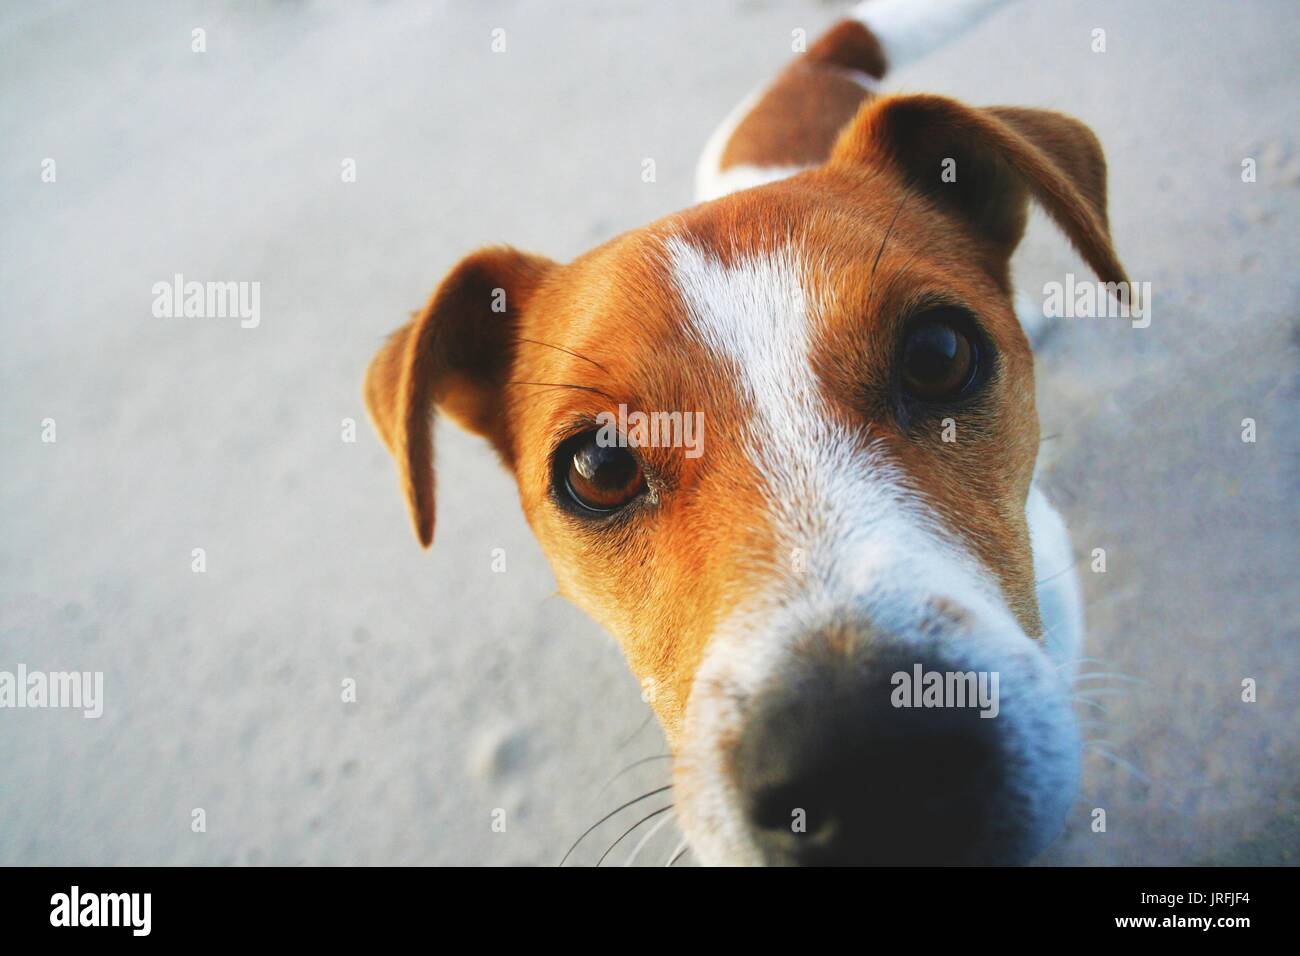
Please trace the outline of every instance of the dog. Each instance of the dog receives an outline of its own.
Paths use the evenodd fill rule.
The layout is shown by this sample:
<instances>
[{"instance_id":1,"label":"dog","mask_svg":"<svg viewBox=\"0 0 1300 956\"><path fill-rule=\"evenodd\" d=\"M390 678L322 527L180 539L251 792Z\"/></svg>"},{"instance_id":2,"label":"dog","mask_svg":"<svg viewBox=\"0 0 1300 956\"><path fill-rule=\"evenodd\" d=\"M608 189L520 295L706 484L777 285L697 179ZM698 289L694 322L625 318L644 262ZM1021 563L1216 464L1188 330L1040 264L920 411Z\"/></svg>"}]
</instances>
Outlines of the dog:
<instances>
[{"instance_id":1,"label":"dog","mask_svg":"<svg viewBox=\"0 0 1300 956\"><path fill-rule=\"evenodd\" d=\"M393 455L420 544L431 545L435 520L431 418L437 411L488 440L517 480L522 506L564 593L618 639L671 744L675 812L699 862L728 865L1015 864L1033 860L1060 831L1077 789L1081 748L1068 682L1084 624L1067 527L1034 481L1039 439L1031 345L1014 309L1009 259L1022 236L1031 199L1044 209L1102 281L1125 281L1107 229L1105 161L1097 137L1079 121L1047 110L968 106L940 96L881 94L885 72L944 43L998 6L989 0L868 0L823 34L773 80L738 106L707 143L698 170L699 204L607 242L565 265L503 246L478 250L452 268L414 319L391 336L369 365L363 391L372 421ZM641 435L614 440L601 422L628 412L701 414L707 437L698 456ZM952 701L953 689L990 687L999 695L993 712Z\"/></svg>"}]
</instances>

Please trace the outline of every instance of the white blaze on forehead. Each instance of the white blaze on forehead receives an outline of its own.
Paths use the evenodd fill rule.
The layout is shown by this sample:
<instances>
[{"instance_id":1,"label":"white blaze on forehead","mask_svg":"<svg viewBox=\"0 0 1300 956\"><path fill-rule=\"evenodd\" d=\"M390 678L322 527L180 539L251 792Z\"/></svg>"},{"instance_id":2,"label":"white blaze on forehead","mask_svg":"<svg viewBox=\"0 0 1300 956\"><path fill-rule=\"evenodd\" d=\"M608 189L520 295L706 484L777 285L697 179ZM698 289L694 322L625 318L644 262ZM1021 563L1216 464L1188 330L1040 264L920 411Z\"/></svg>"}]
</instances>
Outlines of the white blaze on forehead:
<instances>
[{"instance_id":1,"label":"white blaze on forehead","mask_svg":"<svg viewBox=\"0 0 1300 956\"><path fill-rule=\"evenodd\" d=\"M716 357L734 364L742 377L736 382L762 433L751 437L788 443L811 429L822 430L825 419L809 359L811 344L808 303L798 263L788 249L776 250L764 256L743 258L728 266L713 256L674 236L665 243L678 290L688 311L691 333Z\"/></svg>"},{"instance_id":2,"label":"white blaze on forehead","mask_svg":"<svg viewBox=\"0 0 1300 956\"><path fill-rule=\"evenodd\" d=\"M906 489L900 473L866 437L834 414L814 372L811 356L821 310L833 305L832 289L810 291L801 259L788 245L726 263L678 236L665 241L674 281L689 315L689 331L711 354L735 369L739 377L734 384L748 419L740 426L747 456L754 465L756 482L766 493L774 531L785 554L773 556L796 574L806 598L821 590L827 606L855 591L854 597L899 584L898 576L922 571L923 556L941 551L946 562L957 557L932 510Z\"/></svg>"}]
</instances>

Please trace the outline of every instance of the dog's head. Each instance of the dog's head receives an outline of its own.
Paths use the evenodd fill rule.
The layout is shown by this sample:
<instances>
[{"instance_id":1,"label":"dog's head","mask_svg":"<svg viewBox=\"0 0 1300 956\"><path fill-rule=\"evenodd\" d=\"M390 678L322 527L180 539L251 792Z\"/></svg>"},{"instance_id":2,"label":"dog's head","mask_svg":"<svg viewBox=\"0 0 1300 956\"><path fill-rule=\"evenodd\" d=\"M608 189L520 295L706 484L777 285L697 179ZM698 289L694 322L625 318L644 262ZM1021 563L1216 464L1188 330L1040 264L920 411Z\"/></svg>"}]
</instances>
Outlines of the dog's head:
<instances>
[{"instance_id":1,"label":"dog's head","mask_svg":"<svg viewBox=\"0 0 1300 956\"><path fill-rule=\"evenodd\" d=\"M501 247L473 253L446 277L421 313L383 347L367 374L366 403L396 461L419 539L427 546L434 535L434 484L430 421L435 408L488 439L517 478L522 504L565 593L619 639L667 734L675 755L676 807L698 856L706 862L1011 862L1031 857L1053 836L1072 797L1079 750L1066 684L1045 653L1025 509L1039 440L1030 349L1011 307L1008 260L1024 229L1029 198L1037 199L1104 280L1123 281L1106 229L1104 160L1093 134L1070 118L1034 110L973 109L936 97L894 97L864 107L824 167L693 208L605 244L566 266ZM942 694L978 686L1000 699L964 708ZM936 673L942 706L929 706Z\"/></svg>"}]
</instances>

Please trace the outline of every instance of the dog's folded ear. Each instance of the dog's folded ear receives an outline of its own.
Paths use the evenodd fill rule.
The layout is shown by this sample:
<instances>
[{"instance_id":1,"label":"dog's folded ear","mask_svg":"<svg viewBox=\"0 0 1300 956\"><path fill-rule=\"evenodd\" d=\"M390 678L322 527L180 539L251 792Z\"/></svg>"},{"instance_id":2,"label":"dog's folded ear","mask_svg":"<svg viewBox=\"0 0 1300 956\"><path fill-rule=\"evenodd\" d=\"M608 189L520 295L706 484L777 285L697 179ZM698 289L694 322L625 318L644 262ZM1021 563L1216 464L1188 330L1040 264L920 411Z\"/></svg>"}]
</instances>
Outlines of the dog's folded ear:
<instances>
[{"instance_id":1,"label":"dog's folded ear","mask_svg":"<svg viewBox=\"0 0 1300 956\"><path fill-rule=\"evenodd\" d=\"M1106 209L1106 165L1099 141L1087 126L1068 116L1044 110L1005 107L975 108L935 95L883 97L866 105L838 138L830 160L830 165L893 169L907 185L976 227L994 243L1003 260L1008 259L1024 233L1029 197L1035 199L1058 225L1102 281L1125 282L1125 272L1112 247Z\"/></svg>"},{"instance_id":2,"label":"dog's folded ear","mask_svg":"<svg viewBox=\"0 0 1300 956\"><path fill-rule=\"evenodd\" d=\"M435 406L472 432L485 436L508 461L510 454L508 425L503 406L503 389L513 363L519 318L544 275L555 265L549 260L501 246L477 251L460 262L439 285L422 311L390 337L370 363L365 379L364 397L372 422L395 459L418 539L427 548L432 542L435 519L432 427Z\"/></svg>"}]
</instances>

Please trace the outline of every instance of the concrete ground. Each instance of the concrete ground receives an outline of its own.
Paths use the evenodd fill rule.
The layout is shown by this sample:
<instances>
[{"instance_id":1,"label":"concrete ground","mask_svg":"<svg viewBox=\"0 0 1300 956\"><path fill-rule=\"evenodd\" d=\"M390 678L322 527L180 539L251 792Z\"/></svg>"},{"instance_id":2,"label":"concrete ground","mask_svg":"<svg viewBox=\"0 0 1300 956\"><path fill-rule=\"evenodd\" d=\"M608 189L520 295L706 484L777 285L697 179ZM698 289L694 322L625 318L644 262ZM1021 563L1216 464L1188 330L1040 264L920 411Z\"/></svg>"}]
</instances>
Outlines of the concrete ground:
<instances>
[{"instance_id":1,"label":"concrete ground","mask_svg":"<svg viewBox=\"0 0 1300 956\"><path fill-rule=\"evenodd\" d=\"M837 17L838 3L656 3L9 4L0 16L1 278L4 497L0 509L0 668L104 671L103 718L50 710L0 710L0 864L552 863L601 812L667 779L667 761L645 762L601 791L614 772L665 747L613 642L563 599L518 510L512 482L481 443L439 425L439 540L428 554L413 542L390 460L363 417L359 382L370 355L463 252L500 240L562 258L690 202L693 162L708 132L737 99L789 57L792 29L815 33ZM1083 795L1049 864L1295 863L1300 831L1296 569L1297 214L1300 210L1299 16L1293 3L1109 2L1016 3L944 51L889 78L893 88L1064 110L1090 123L1108 152L1114 241L1133 278L1153 285L1151 328L1104 320L1059 321L1045 341L1037 380L1049 487L1072 525L1079 555L1106 548L1106 574L1083 568L1092 670L1136 679L1100 678ZM261 323L153 317L151 286L174 275L261 282ZM1038 220L1017 265L1025 289L1087 268ZM622 828L609 823L574 855L589 864ZM678 840L667 826L642 855L662 864ZM1257 681L1258 702L1241 701L1242 679ZM1089 829L1095 807L1107 810L1106 833ZM642 182L642 159L656 159L657 182ZM206 29L206 53L191 52L193 29ZM494 27L505 28L506 52L490 51ZM356 183L340 181L344 159L356 159ZM192 549L205 549L206 573L191 571ZM346 418L359 424L355 444L340 440ZM1256 421L1257 441L1242 442L1242 419ZM1091 50L1094 27L1106 30L1106 52ZM494 548L506 550L506 573L492 572ZM1256 181L1242 182L1243 159L1255 159Z\"/></svg>"}]
</instances>

